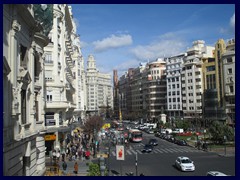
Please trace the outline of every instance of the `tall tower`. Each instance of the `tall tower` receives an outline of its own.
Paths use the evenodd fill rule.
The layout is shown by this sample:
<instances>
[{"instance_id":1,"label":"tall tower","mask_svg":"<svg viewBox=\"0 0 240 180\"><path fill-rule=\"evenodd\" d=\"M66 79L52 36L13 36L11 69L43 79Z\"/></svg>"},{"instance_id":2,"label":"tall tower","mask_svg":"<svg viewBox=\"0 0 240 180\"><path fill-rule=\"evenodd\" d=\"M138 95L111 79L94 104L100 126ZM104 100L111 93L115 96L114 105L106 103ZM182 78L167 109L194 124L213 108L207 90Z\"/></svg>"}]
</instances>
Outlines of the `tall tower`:
<instances>
[{"instance_id":1,"label":"tall tower","mask_svg":"<svg viewBox=\"0 0 240 180\"><path fill-rule=\"evenodd\" d=\"M114 107L114 116L116 116L117 118L119 111L119 94L118 79L118 74L117 70L113 70L113 79L114 87L113 91Z\"/></svg>"}]
</instances>

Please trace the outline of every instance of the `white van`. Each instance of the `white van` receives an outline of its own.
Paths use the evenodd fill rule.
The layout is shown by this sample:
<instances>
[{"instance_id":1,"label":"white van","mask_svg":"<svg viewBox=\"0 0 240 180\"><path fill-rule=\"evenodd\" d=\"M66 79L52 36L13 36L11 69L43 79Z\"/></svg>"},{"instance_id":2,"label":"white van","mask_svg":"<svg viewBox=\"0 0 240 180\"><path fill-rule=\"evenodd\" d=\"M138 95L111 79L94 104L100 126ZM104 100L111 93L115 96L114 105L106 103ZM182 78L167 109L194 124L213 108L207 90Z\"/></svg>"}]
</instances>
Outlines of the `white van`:
<instances>
[{"instance_id":1,"label":"white van","mask_svg":"<svg viewBox=\"0 0 240 180\"><path fill-rule=\"evenodd\" d=\"M172 133L172 129L167 128L165 129L161 129L161 133L166 134L171 134Z\"/></svg>"},{"instance_id":2,"label":"white van","mask_svg":"<svg viewBox=\"0 0 240 180\"><path fill-rule=\"evenodd\" d=\"M176 133L183 133L185 131L182 129L178 128L173 131L171 132Z\"/></svg>"}]
</instances>

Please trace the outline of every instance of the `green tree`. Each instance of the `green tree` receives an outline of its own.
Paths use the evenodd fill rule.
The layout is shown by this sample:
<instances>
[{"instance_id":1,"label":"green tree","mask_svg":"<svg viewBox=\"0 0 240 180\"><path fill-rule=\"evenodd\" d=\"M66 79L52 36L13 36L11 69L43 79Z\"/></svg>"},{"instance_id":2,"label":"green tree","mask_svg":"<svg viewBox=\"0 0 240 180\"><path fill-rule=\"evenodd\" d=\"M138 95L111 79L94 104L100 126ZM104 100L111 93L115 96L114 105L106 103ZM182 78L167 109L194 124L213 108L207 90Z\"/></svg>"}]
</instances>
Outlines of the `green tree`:
<instances>
[{"instance_id":1,"label":"green tree","mask_svg":"<svg viewBox=\"0 0 240 180\"><path fill-rule=\"evenodd\" d=\"M90 163L88 164L89 168L87 176L100 176L101 175L100 170L99 164L94 163Z\"/></svg>"},{"instance_id":2,"label":"green tree","mask_svg":"<svg viewBox=\"0 0 240 180\"><path fill-rule=\"evenodd\" d=\"M174 122L176 123L175 124L177 128L181 128L185 130L186 131L189 127L190 129L190 125L191 126L189 121L187 120L178 120Z\"/></svg>"},{"instance_id":3,"label":"green tree","mask_svg":"<svg viewBox=\"0 0 240 180\"><path fill-rule=\"evenodd\" d=\"M209 129L210 135L211 133L212 140L216 143L222 144L224 141L224 136L226 136L228 141L230 141L234 140L234 133L232 128L226 125L224 125L218 122L219 121L214 121Z\"/></svg>"}]
</instances>

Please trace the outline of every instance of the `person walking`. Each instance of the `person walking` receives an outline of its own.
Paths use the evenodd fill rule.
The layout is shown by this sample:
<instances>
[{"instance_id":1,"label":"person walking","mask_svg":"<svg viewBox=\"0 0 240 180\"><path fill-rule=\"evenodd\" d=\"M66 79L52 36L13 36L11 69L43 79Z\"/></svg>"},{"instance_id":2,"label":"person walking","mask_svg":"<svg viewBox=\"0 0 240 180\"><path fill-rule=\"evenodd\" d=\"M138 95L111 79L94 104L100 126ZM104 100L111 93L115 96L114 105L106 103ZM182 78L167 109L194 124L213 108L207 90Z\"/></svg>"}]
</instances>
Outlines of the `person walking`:
<instances>
[{"instance_id":1,"label":"person walking","mask_svg":"<svg viewBox=\"0 0 240 180\"><path fill-rule=\"evenodd\" d=\"M74 173L77 174L78 174L78 164L79 163L75 162L74 167Z\"/></svg>"},{"instance_id":2,"label":"person walking","mask_svg":"<svg viewBox=\"0 0 240 180\"><path fill-rule=\"evenodd\" d=\"M62 166L64 174L68 174L66 172L67 168L67 164L66 161L63 161Z\"/></svg>"}]
</instances>

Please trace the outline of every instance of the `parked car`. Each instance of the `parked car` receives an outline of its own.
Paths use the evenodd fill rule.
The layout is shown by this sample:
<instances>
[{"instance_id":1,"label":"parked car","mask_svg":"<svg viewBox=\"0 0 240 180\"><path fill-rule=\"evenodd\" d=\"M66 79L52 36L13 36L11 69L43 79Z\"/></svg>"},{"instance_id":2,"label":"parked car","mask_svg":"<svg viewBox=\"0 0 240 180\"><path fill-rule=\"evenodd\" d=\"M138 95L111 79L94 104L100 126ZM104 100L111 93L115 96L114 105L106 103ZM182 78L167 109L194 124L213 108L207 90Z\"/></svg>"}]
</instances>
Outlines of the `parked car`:
<instances>
[{"instance_id":1,"label":"parked car","mask_svg":"<svg viewBox=\"0 0 240 180\"><path fill-rule=\"evenodd\" d=\"M142 152L147 152L148 153L152 152L153 148L153 145L149 144L146 144L142 150Z\"/></svg>"},{"instance_id":2,"label":"parked car","mask_svg":"<svg viewBox=\"0 0 240 180\"><path fill-rule=\"evenodd\" d=\"M187 146L188 145L186 141L184 140L176 140L176 144L183 146Z\"/></svg>"},{"instance_id":3,"label":"parked car","mask_svg":"<svg viewBox=\"0 0 240 180\"><path fill-rule=\"evenodd\" d=\"M195 171L195 167L194 162L187 157L180 156L182 157L178 157L175 162L175 166L181 170L182 171Z\"/></svg>"},{"instance_id":4,"label":"parked car","mask_svg":"<svg viewBox=\"0 0 240 180\"><path fill-rule=\"evenodd\" d=\"M221 172L217 171L208 171L206 175L207 176L229 176Z\"/></svg>"},{"instance_id":5,"label":"parked car","mask_svg":"<svg viewBox=\"0 0 240 180\"><path fill-rule=\"evenodd\" d=\"M154 134L154 130L151 128L149 128L145 131L149 134Z\"/></svg>"},{"instance_id":6,"label":"parked car","mask_svg":"<svg viewBox=\"0 0 240 180\"><path fill-rule=\"evenodd\" d=\"M158 143L157 139L153 138L154 139L150 139L148 144L150 144L154 146L157 146L158 144Z\"/></svg>"}]
</instances>

